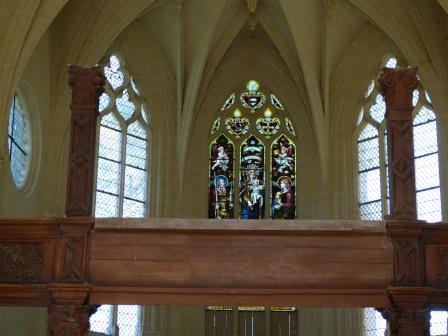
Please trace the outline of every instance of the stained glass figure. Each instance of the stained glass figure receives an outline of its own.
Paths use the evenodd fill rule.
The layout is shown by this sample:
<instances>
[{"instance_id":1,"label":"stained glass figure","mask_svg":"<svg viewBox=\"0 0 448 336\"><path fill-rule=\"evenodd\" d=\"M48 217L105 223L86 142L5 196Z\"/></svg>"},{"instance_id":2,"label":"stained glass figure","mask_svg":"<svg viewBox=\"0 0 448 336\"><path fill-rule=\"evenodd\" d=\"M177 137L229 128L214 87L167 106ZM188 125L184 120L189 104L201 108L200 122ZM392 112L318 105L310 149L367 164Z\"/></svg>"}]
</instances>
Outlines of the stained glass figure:
<instances>
[{"instance_id":1,"label":"stained glass figure","mask_svg":"<svg viewBox=\"0 0 448 336\"><path fill-rule=\"evenodd\" d=\"M254 113L256 109L257 109L263 106L266 100L266 96L261 92L257 90L259 90L259 83L251 79L246 86L247 92L243 92L240 97L241 104L245 107L250 109L252 114L253 113Z\"/></svg>"},{"instance_id":2,"label":"stained glass figure","mask_svg":"<svg viewBox=\"0 0 448 336\"><path fill-rule=\"evenodd\" d=\"M277 108L277 109L284 110L284 108L280 101L275 95L272 94L270 95L271 99L271 104Z\"/></svg>"},{"instance_id":3,"label":"stained glass figure","mask_svg":"<svg viewBox=\"0 0 448 336\"><path fill-rule=\"evenodd\" d=\"M286 127L288 131L289 132L293 135L295 136L296 134L295 130L291 121L289 118L285 117Z\"/></svg>"},{"instance_id":4,"label":"stained glass figure","mask_svg":"<svg viewBox=\"0 0 448 336\"><path fill-rule=\"evenodd\" d=\"M223 111L230 108L234 103L235 101L235 93L232 93L227 100L226 100L221 109L221 111Z\"/></svg>"},{"instance_id":5,"label":"stained glass figure","mask_svg":"<svg viewBox=\"0 0 448 336\"><path fill-rule=\"evenodd\" d=\"M268 108L267 108L264 113L264 118L261 118L257 119L256 124L256 128L260 134L263 134L268 139L279 131L281 122L278 118L274 117L272 117L272 111Z\"/></svg>"},{"instance_id":6,"label":"stained glass figure","mask_svg":"<svg viewBox=\"0 0 448 336\"><path fill-rule=\"evenodd\" d=\"M246 134L250 127L250 123L248 119L243 117L241 112L238 108L233 112L233 117L229 118L226 119L225 123L227 131L231 134L238 138L242 135Z\"/></svg>"},{"instance_id":7,"label":"stained glass figure","mask_svg":"<svg viewBox=\"0 0 448 336\"><path fill-rule=\"evenodd\" d=\"M295 200L296 190L295 165L295 147L291 141L284 135L281 135L277 140L273 142L271 155L272 161L271 184L272 182L271 199L271 215L273 219L294 219L296 216L296 204Z\"/></svg>"},{"instance_id":8,"label":"stained glass figure","mask_svg":"<svg viewBox=\"0 0 448 336\"><path fill-rule=\"evenodd\" d=\"M240 219L259 219L264 218L265 201L265 184L264 161L264 145L256 137L252 135L242 144L241 149L240 176L240 206L241 210L240 215Z\"/></svg>"},{"instance_id":9,"label":"stained glass figure","mask_svg":"<svg viewBox=\"0 0 448 336\"><path fill-rule=\"evenodd\" d=\"M218 130L220 126L220 122L221 118L219 116L214 122L212 127L211 130L210 134L214 134Z\"/></svg>"},{"instance_id":10,"label":"stained glass figure","mask_svg":"<svg viewBox=\"0 0 448 336\"><path fill-rule=\"evenodd\" d=\"M209 218L223 219L234 218L233 193L233 182L234 146L224 135L220 135L211 145L210 150L209 188Z\"/></svg>"}]
</instances>

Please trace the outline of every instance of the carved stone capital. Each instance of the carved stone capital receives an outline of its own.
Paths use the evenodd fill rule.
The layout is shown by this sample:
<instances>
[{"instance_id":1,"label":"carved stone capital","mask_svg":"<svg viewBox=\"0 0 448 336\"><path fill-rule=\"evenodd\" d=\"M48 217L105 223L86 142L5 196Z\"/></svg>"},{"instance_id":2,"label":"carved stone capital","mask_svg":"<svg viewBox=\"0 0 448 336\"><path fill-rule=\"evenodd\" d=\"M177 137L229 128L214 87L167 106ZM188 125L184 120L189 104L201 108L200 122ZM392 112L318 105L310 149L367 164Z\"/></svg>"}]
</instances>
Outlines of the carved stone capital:
<instances>
[{"instance_id":1,"label":"carved stone capital","mask_svg":"<svg viewBox=\"0 0 448 336\"><path fill-rule=\"evenodd\" d=\"M89 332L89 327L88 306L82 305L53 305L48 308L48 336L87 336Z\"/></svg>"}]
</instances>

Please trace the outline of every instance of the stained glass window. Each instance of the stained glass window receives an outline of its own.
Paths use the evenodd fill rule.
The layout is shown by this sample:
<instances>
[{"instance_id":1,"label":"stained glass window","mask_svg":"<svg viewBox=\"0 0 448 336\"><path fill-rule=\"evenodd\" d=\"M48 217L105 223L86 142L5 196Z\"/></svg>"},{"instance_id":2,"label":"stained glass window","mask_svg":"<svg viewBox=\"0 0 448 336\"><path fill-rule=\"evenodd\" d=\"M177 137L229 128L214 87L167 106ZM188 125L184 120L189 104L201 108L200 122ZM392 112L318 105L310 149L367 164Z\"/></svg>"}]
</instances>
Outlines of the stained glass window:
<instances>
[{"instance_id":1,"label":"stained glass window","mask_svg":"<svg viewBox=\"0 0 448 336\"><path fill-rule=\"evenodd\" d=\"M271 217L274 219L294 219L296 207L295 196L295 146L285 135L281 135L278 139L273 142L271 152L272 182L271 201L272 199Z\"/></svg>"},{"instance_id":2,"label":"stained glass window","mask_svg":"<svg viewBox=\"0 0 448 336\"><path fill-rule=\"evenodd\" d=\"M130 76L122 60L116 55L111 55L104 69L107 80L105 87L105 92L101 95L99 105L100 117L96 194L95 217L143 217L147 215L148 161L148 146L149 120L141 92L135 79Z\"/></svg>"},{"instance_id":3,"label":"stained glass window","mask_svg":"<svg viewBox=\"0 0 448 336\"><path fill-rule=\"evenodd\" d=\"M233 173L234 171L234 146L225 135L220 135L212 144L210 148L209 179L209 218L223 219L234 218L234 213L233 199L234 179Z\"/></svg>"},{"instance_id":4,"label":"stained glass window","mask_svg":"<svg viewBox=\"0 0 448 336\"><path fill-rule=\"evenodd\" d=\"M260 83L255 80L249 80L241 92L234 92L226 99L222 107L218 111L211 128L211 135L209 151L209 195L208 214L209 218L223 219L228 218L255 219L269 218L280 219L296 219L296 148L293 141L296 135L292 120L285 105L281 101L281 97L273 94L265 94ZM219 129L221 133L217 139L215 134ZM219 123L223 119L223 126ZM239 100L234 98L239 96Z\"/></svg>"},{"instance_id":5,"label":"stained glass window","mask_svg":"<svg viewBox=\"0 0 448 336\"><path fill-rule=\"evenodd\" d=\"M245 219L259 219L264 218L265 197L264 155L265 151L263 145L255 136L251 135L241 146L240 177L240 218Z\"/></svg>"},{"instance_id":6,"label":"stained glass window","mask_svg":"<svg viewBox=\"0 0 448 336\"><path fill-rule=\"evenodd\" d=\"M99 107L99 130L98 145L95 214L96 217L143 217L148 216L148 162L149 140L149 116L138 83L129 73L123 60L117 55L112 54L108 59L104 69L106 79L105 92L100 96ZM119 329L120 335L131 336L141 336L142 317L142 310L140 306L134 305L102 305L90 320L91 330L108 335L115 335Z\"/></svg>"},{"instance_id":7,"label":"stained glass window","mask_svg":"<svg viewBox=\"0 0 448 336\"><path fill-rule=\"evenodd\" d=\"M390 212L389 198L387 150L387 138L385 117L386 107L383 97L378 92L377 82L375 80L370 83L366 92L365 102L362 111L361 117L358 121L357 137L358 157L358 189L359 211L362 219L377 220ZM421 84L414 92L412 100L414 121L413 121L416 192L418 218L430 222L442 221L440 193L439 162L437 130L437 118L428 95ZM400 65L396 58L390 57L385 61L384 66L389 67L395 67Z\"/></svg>"},{"instance_id":8,"label":"stained glass window","mask_svg":"<svg viewBox=\"0 0 448 336\"><path fill-rule=\"evenodd\" d=\"M13 179L15 184L18 188L22 188L25 184L29 169L30 161L30 143L31 139L29 123L23 104L21 97L17 94L15 94L12 103L9 116L8 129L8 149L10 165Z\"/></svg>"}]
</instances>

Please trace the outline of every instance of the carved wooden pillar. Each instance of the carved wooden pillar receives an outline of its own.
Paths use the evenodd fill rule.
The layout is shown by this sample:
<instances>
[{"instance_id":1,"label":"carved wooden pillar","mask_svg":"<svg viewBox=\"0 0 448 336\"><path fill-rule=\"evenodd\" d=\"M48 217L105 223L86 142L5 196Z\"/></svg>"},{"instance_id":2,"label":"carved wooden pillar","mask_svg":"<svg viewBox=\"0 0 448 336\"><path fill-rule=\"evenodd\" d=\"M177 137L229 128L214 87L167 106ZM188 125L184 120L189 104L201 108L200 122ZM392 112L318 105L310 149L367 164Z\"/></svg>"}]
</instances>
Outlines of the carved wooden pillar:
<instances>
[{"instance_id":1,"label":"carved wooden pillar","mask_svg":"<svg viewBox=\"0 0 448 336\"><path fill-rule=\"evenodd\" d=\"M69 84L72 90L71 115L71 125L67 185L66 208L65 213L67 217L80 216L92 216L92 211L93 180L94 172L95 148L96 134L96 123L98 112L99 95L104 91L105 78L100 66L88 67L84 67L69 65L68 68L69 80Z\"/></svg>"},{"instance_id":2,"label":"carved wooden pillar","mask_svg":"<svg viewBox=\"0 0 448 336\"><path fill-rule=\"evenodd\" d=\"M48 310L48 327L47 336L87 336L89 332L89 326L88 307L86 304L91 285L77 284L50 284L48 288L52 296L53 301Z\"/></svg>"},{"instance_id":3,"label":"carved wooden pillar","mask_svg":"<svg viewBox=\"0 0 448 336\"><path fill-rule=\"evenodd\" d=\"M391 336L429 336L429 311L426 307L428 300L428 290L425 286L425 269L422 236L425 224L417 219L414 154L413 149L413 136L412 95L418 84L415 66L399 69L384 68L379 79L379 88L386 101L386 115L388 147L390 207L392 213L386 218L388 234L392 241L394 257L394 281L388 290L391 306L386 313L388 317Z\"/></svg>"},{"instance_id":4,"label":"carved wooden pillar","mask_svg":"<svg viewBox=\"0 0 448 336\"><path fill-rule=\"evenodd\" d=\"M399 220L416 220L417 216L416 206L415 183L415 169L413 156L412 99L413 90L417 87L418 82L415 66L399 69L383 68L379 81L379 89L381 94L385 97L386 105L386 113L389 167L389 182L391 213L390 219Z\"/></svg>"},{"instance_id":5,"label":"carved wooden pillar","mask_svg":"<svg viewBox=\"0 0 448 336\"><path fill-rule=\"evenodd\" d=\"M392 305L388 312L389 327L391 336L429 336L430 324L430 311L425 306L432 291L428 288L411 288L402 287L398 288L389 288L388 291Z\"/></svg>"}]
</instances>

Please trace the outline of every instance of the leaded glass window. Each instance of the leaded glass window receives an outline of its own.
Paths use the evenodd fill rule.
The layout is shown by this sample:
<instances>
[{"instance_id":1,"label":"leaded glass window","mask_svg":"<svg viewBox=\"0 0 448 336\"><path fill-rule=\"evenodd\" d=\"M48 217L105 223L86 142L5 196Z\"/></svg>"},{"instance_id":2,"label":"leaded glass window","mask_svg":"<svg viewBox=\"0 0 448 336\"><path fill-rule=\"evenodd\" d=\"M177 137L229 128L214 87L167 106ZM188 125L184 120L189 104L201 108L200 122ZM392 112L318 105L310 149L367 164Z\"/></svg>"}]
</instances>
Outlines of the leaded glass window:
<instances>
[{"instance_id":1,"label":"leaded glass window","mask_svg":"<svg viewBox=\"0 0 448 336\"><path fill-rule=\"evenodd\" d=\"M124 60L117 55L113 54L107 60L104 71L106 77L105 92L100 96L99 107L99 133L98 142L95 217L148 217L148 187L149 117L142 93L135 78L131 76L125 65ZM118 329L120 336L142 336L142 308L137 305L102 305L90 320L92 331L109 335L117 335Z\"/></svg>"},{"instance_id":2,"label":"leaded glass window","mask_svg":"<svg viewBox=\"0 0 448 336\"><path fill-rule=\"evenodd\" d=\"M221 219L226 218L257 219L267 218L284 219L296 219L296 149L294 142L296 135L295 129L285 106L279 97L273 94L266 95L257 81L251 79L241 93L232 92L219 109L210 129L209 166L209 218Z\"/></svg>"},{"instance_id":3,"label":"leaded glass window","mask_svg":"<svg viewBox=\"0 0 448 336\"><path fill-rule=\"evenodd\" d=\"M148 215L148 160L149 138L149 120L142 95L135 78L130 76L123 60L118 55L111 55L103 69L107 80L104 93L100 97L99 109L100 113L97 166L95 217L143 217Z\"/></svg>"},{"instance_id":4,"label":"leaded glass window","mask_svg":"<svg viewBox=\"0 0 448 336\"><path fill-rule=\"evenodd\" d=\"M29 123L22 99L17 93L14 96L10 111L8 125L8 152L12 176L15 184L19 189L24 186L28 175L30 163L30 151L31 139Z\"/></svg>"},{"instance_id":5,"label":"leaded glass window","mask_svg":"<svg viewBox=\"0 0 448 336\"><path fill-rule=\"evenodd\" d=\"M388 174L386 125L385 118L386 107L383 97L379 94L376 80L372 80L367 89L365 96L365 101L358 120L357 137L358 163L358 195L360 218L370 220L379 220L390 211L389 206ZM413 113L414 152L416 175L416 193L418 218L430 222L442 221L440 190L439 163L437 125L437 118L432 106L429 96L421 84L419 87L414 91L412 103L414 108ZM390 57L385 61L384 66L389 67L395 67L400 65L396 58Z\"/></svg>"},{"instance_id":6,"label":"leaded glass window","mask_svg":"<svg viewBox=\"0 0 448 336\"><path fill-rule=\"evenodd\" d=\"M233 218L234 214L233 197L234 181L233 177L234 165L234 146L225 135L221 135L213 142L210 148L209 191L209 218L225 219L229 218Z\"/></svg>"}]
</instances>

